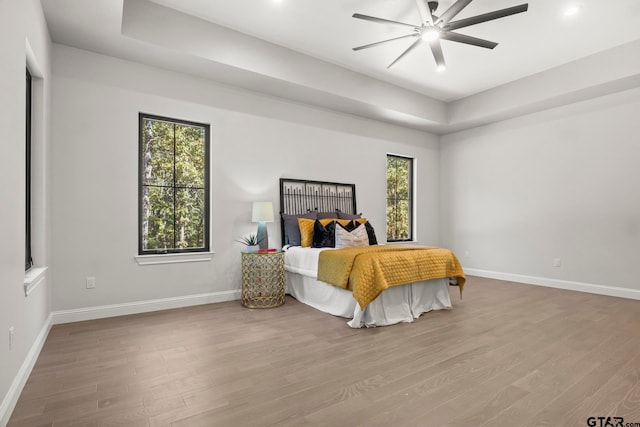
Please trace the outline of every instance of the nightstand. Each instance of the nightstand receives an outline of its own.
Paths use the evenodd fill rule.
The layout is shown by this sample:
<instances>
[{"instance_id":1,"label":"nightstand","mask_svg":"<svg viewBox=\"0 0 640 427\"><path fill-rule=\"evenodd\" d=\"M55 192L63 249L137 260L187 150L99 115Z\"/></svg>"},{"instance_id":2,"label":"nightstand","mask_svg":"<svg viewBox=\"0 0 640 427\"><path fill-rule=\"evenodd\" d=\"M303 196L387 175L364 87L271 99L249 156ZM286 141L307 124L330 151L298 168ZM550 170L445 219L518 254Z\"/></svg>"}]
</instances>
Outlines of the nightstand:
<instances>
[{"instance_id":1,"label":"nightstand","mask_svg":"<svg viewBox=\"0 0 640 427\"><path fill-rule=\"evenodd\" d=\"M270 308L279 306L284 304L285 293L284 278L284 252L279 251L277 252L252 253L242 252L242 285L241 302L243 306L250 308Z\"/></svg>"}]
</instances>

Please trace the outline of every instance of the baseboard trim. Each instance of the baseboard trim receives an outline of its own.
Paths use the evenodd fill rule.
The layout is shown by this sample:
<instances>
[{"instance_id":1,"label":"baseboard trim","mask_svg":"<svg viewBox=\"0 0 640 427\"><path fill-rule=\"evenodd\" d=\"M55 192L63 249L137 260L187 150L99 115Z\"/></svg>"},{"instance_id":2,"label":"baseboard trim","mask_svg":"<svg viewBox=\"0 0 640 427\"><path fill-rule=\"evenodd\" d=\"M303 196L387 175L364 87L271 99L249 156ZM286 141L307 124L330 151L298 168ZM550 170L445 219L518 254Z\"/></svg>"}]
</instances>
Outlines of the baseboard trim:
<instances>
[{"instance_id":1,"label":"baseboard trim","mask_svg":"<svg viewBox=\"0 0 640 427\"><path fill-rule=\"evenodd\" d=\"M54 311L52 314L54 325L80 321L92 320L111 317L149 312L191 306L237 300L240 299L240 290L225 291L202 294L126 303L67 310Z\"/></svg>"},{"instance_id":2,"label":"baseboard trim","mask_svg":"<svg viewBox=\"0 0 640 427\"><path fill-rule=\"evenodd\" d=\"M45 322L15 377L0 406L0 426L6 426L14 409L16 404L34 366L45 342L52 325L52 315L50 314Z\"/></svg>"},{"instance_id":3,"label":"baseboard trim","mask_svg":"<svg viewBox=\"0 0 640 427\"><path fill-rule=\"evenodd\" d=\"M562 289L596 294L623 298L640 300L640 290L618 287L593 284L578 282L554 279L523 275L490 271L468 268L464 268L466 274L474 276L514 282Z\"/></svg>"}]
</instances>

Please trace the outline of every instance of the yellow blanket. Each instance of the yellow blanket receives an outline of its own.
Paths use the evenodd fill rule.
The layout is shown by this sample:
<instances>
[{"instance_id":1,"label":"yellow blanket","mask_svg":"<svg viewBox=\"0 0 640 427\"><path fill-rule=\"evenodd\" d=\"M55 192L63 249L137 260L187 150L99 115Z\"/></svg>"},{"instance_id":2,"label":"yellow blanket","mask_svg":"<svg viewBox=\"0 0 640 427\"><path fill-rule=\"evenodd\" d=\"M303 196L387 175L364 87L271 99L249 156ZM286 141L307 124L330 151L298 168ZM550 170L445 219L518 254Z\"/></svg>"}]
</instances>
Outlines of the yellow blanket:
<instances>
[{"instance_id":1,"label":"yellow blanket","mask_svg":"<svg viewBox=\"0 0 640 427\"><path fill-rule=\"evenodd\" d=\"M318 273L318 280L352 291L362 310L383 291L392 286L439 278L453 277L457 278L461 294L465 283L465 278L463 270L456 256L449 250L431 246L402 246L375 245L371 246L347 248L322 251L319 256Z\"/></svg>"}]
</instances>

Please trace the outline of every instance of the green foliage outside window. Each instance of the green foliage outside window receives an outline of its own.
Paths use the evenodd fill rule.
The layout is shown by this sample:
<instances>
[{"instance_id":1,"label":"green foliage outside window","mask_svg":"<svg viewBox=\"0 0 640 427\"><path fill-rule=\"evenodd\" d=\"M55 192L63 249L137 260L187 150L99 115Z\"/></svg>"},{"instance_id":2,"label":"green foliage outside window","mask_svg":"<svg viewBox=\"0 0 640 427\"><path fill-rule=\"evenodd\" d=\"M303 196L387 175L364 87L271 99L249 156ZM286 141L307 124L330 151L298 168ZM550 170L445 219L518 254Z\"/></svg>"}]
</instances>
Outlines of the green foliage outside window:
<instances>
[{"instance_id":1,"label":"green foliage outside window","mask_svg":"<svg viewBox=\"0 0 640 427\"><path fill-rule=\"evenodd\" d=\"M208 250L208 146L209 126L150 116L141 115L140 125L141 138L140 157L141 188L140 253L176 252Z\"/></svg>"},{"instance_id":2,"label":"green foliage outside window","mask_svg":"<svg viewBox=\"0 0 640 427\"><path fill-rule=\"evenodd\" d=\"M387 206L386 210L387 224L387 241L405 241L412 240L412 201L413 159L399 156L387 155Z\"/></svg>"}]
</instances>

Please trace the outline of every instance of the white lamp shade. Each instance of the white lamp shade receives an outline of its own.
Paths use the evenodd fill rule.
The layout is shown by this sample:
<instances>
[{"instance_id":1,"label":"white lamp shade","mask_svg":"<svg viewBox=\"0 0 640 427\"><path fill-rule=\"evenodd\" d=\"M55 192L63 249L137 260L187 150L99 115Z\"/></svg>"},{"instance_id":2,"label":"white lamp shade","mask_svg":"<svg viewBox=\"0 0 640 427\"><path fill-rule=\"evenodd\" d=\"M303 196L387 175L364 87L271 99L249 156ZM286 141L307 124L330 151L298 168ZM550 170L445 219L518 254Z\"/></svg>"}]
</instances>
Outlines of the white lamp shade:
<instances>
[{"instance_id":1,"label":"white lamp shade","mask_svg":"<svg viewBox=\"0 0 640 427\"><path fill-rule=\"evenodd\" d=\"M274 218L273 207L272 202L253 202L252 218L252 222L274 222Z\"/></svg>"}]
</instances>

